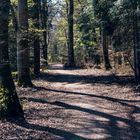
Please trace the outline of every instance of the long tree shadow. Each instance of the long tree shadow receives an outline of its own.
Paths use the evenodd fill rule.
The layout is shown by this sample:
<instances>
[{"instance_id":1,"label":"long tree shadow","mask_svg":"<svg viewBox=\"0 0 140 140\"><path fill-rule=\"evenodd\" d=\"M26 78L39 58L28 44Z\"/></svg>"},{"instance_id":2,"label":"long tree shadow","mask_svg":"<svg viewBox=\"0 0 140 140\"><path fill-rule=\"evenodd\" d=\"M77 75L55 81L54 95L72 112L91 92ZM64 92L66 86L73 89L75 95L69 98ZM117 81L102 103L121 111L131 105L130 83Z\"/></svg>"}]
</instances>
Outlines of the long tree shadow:
<instances>
[{"instance_id":1,"label":"long tree shadow","mask_svg":"<svg viewBox=\"0 0 140 140\"><path fill-rule=\"evenodd\" d=\"M103 112L78 106L74 105L68 104L64 102L57 101L53 102L49 102L48 100L35 98L26 98L30 102L35 102L39 103L52 105L64 108L65 109L78 111L86 113L107 119L108 123L105 125L100 121L94 120L94 123L96 123L96 125L103 125L103 126L110 135L110 140L117 140L122 138L121 135L119 137L119 133L120 129L118 126L118 122L122 122L126 124L127 124L127 128L129 128L131 133L131 139L135 140L139 140L140 138L140 122L136 121L134 115L134 113L140 113L136 110L140 110L140 107L131 104L129 103L140 102L139 100L126 100L114 98L106 96L102 96L84 93L67 91L59 90L49 89L42 87L38 87L39 90L43 90L50 91L67 94L71 94L87 96L105 100L118 103L123 106L131 108L131 110L128 117L125 118L117 116ZM56 74L48 73L49 74L44 73L41 78L45 81L52 82L59 82L64 83L62 82L71 83L77 83L86 84L84 83L91 84L95 84L93 83L109 85L112 84L123 86L127 85L131 86L135 84L135 79L131 76L116 76L112 74L110 75L102 75L98 76L88 75L80 75L66 74L54 73ZM54 134L55 135L60 136L67 140L86 140L85 138L78 136L70 132L69 132L55 128L46 127L38 125L30 124L26 122L26 123L23 124L25 125L19 124L28 129L35 129L41 131L46 131ZM26 99L25 97L21 99ZM124 127L125 132L127 132Z\"/></svg>"},{"instance_id":2,"label":"long tree shadow","mask_svg":"<svg viewBox=\"0 0 140 140\"><path fill-rule=\"evenodd\" d=\"M44 99L28 98L28 101L37 102L45 104L48 104L57 106L67 109L72 110L76 110L82 112L88 113L93 115L105 118L109 120L108 127L106 127L106 130L110 133L111 137L114 140L118 140L116 139L121 138L118 133L120 128L118 128L117 123L119 121L124 123L128 125L131 130L131 138L133 138L135 140L139 140L140 138L140 122L135 121L135 119L131 117L132 116L133 116L131 112L130 114L130 119L126 118L124 118L116 116L106 113L94 110L92 110L90 109L77 106L68 104L63 102L58 101L52 102L50 102ZM62 136L66 138L68 136L66 135ZM69 133L68 134L69 136Z\"/></svg>"},{"instance_id":3,"label":"long tree shadow","mask_svg":"<svg viewBox=\"0 0 140 140\"><path fill-rule=\"evenodd\" d=\"M64 139L65 140L90 140L92 139L85 138L72 133L64 130L59 130L61 129L54 128L47 126L43 126L29 123L24 119L21 120L20 118L20 120L16 119L11 119L11 118L7 121L9 121L16 124L17 125L25 128L28 129L39 131L42 131L52 133L52 134L60 137Z\"/></svg>"},{"instance_id":4,"label":"long tree shadow","mask_svg":"<svg viewBox=\"0 0 140 140\"><path fill-rule=\"evenodd\" d=\"M70 74L66 74L54 73L56 74L48 73L43 73L42 75L42 79L49 82L60 82L64 83L62 82L73 83L77 83L79 82L83 84L88 83L88 84L92 84L96 83L109 85L112 84L116 84L124 86L125 85L134 85L136 83L134 77L132 76L117 76L113 74L107 75L93 76L95 75L78 75Z\"/></svg>"},{"instance_id":5,"label":"long tree shadow","mask_svg":"<svg viewBox=\"0 0 140 140\"><path fill-rule=\"evenodd\" d=\"M135 123L139 125L140 125L140 122L135 122L128 119L123 118L115 116L113 116L109 114L101 112L96 111L89 109L84 108L77 106L67 104L59 101L51 102L48 101L44 99L30 98L28 98L28 101L43 103L45 104L45 103L58 106L63 107L66 109L70 109L82 111L88 113L99 116L114 120L122 121L128 124ZM27 98L23 98L21 99L25 99Z\"/></svg>"},{"instance_id":6,"label":"long tree shadow","mask_svg":"<svg viewBox=\"0 0 140 140\"><path fill-rule=\"evenodd\" d=\"M122 105L125 104L123 105L128 105L130 108L131 106L132 105L129 106L129 104L126 104L123 102L132 103L140 102L140 100L128 100L115 98L111 97L105 96L96 95L91 93L87 94L88 93L76 92L70 91L58 90L49 88L41 87L35 87L39 90L43 90L55 92L67 94L80 95L92 97L97 98L104 99L109 101L121 103Z\"/></svg>"}]
</instances>

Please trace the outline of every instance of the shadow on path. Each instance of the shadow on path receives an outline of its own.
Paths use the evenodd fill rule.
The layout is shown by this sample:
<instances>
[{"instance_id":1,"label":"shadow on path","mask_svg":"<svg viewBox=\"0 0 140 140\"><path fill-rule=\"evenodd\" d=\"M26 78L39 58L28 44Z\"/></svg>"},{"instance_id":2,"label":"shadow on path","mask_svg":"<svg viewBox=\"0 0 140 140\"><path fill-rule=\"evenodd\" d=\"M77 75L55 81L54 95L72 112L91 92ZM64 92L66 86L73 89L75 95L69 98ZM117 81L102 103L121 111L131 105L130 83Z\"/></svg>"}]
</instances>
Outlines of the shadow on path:
<instances>
[{"instance_id":1,"label":"shadow on path","mask_svg":"<svg viewBox=\"0 0 140 140\"><path fill-rule=\"evenodd\" d=\"M67 132L64 125L62 129L58 129L60 124L57 125L57 128L45 126L42 126L38 124L32 124L26 121L27 120L20 121L12 120L14 123L29 130L29 129L39 131L48 132L60 137L63 139L68 140L91 140L77 135L76 132L78 128L80 133L80 134L84 133L84 137L85 135L87 127L83 125L88 125L89 129L90 133L94 133L93 136L97 132L102 135L102 133L106 132L106 133L110 136L103 139L101 137L100 140L116 140L127 139L129 138L133 140L140 140L140 122L136 120L134 116L135 114L139 114L140 107L134 105L131 103L139 103L140 101L140 100L128 100L105 96L100 95L96 95L92 93L87 94L87 93L76 92L59 90L46 88L44 87L37 87L38 91L41 90L54 92L58 93L69 94L75 95L74 98L79 98L75 96L77 95L81 95L83 100L85 95L86 96L90 98L101 99L107 101L106 103L111 101L112 105L114 104L112 103L117 103L122 106L129 108L128 117L127 115L124 119L123 116L116 115L96 109L97 108L90 109L87 107L82 107L77 105L69 104L66 101L70 101L69 98L64 102L60 101L57 97L55 102L51 102L47 100L48 99L42 98L22 97L21 100L27 100L31 102L50 105L51 106L50 111L52 108L54 112L55 110L59 111L58 108L62 108L64 114L66 110L70 111L70 115L74 115L75 116L77 120L75 123L75 128L69 128L70 130L71 131ZM58 82L62 83L66 82L67 83L71 83L76 84L74 83L87 84L93 84L98 83L96 84L112 85L127 86L125 85L131 86L135 84L135 79L131 76L117 76L113 74L107 75L101 75L97 76L91 75L86 75L66 74L62 74L57 71L54 72L56 73L47 73L49 74L44 73L42 74L42 78L44 81L53 83ZM40 108L37 113L38 118L40 119L44 118L42 113L46 114L44 115L47 119L47 110L45 113L45 110ZM49 69L56 70L63 70L63 68L58 65L58 66L55 65ZM81 119L79 115L83 114L86 113L85 118L89 115L91 116L85 120ZM59 119L59 116L60 118L62 112L58 112L55 117ZM98 128L104 130L103 132L95 131L93 130L97 128L98 130ZM73 118L71 117L73 116L67 116L71 122ZM119 123L126 124L121 126L120 127ZM32 108L29 108L29 110L36 111ZM75 111L81 112L76 114L75 114ZM63 122L65 122L64 119Z\"/></svg>"},{"instance_id":2,"label":"shadow on path","mask_svg":"<svg viewBox=\"0 0 140 140\"><path fill-rule=\"evenodd\" d=\"M54 92L56 92L61 93L59 92L66 94L80 95L92 97L103 99L114 102L117 102L123 105L128 105L128 107L132 107L131 105L129 106L129 104L125 104L124 102L131 103L140 102L140 100L127 100L115 98L106 96L97 95L90 93L89 94L80 92L67 91L61 90L52 89L43 87L35 87L39 90L44 90Z\"/></svg>"},{"instance_id":3,"label":"shadow on path","mask_svg":"<svg viewBox=\"0 0 140 140\"><path fill-rule=\"evenodd\" d=\"M39 131L42 131L51 133L64 139L65 140L90 140L92 139L88 139L77 135L67 131L58 129L56 128L54 128L46 126L42 126L34 124L29 123L24 119L21 120L20 118L20 120L16 119L9 119L9 122L15 123L17 125L25 128L28 129Z\"/></svg>"},{"instance_id":4,"label":"shadow on path","mask_svg":"<svg viewBox=\"0 0 140 140\"><path fill-rule=\"evenodd\" d=\"M115 84L123 86L128 85L134 85L136 83L134 77L132 76L117 76L113 74L107 75L93 76L95 75L78 75L70 74L66 74L54 73L56 74L50 73L43 73L42 75L42 79L49 82L59 82L64 83L62 82L72 83L76 83L80 82L82 84L93 84L95 83L108 85L112 84L111 85Z\"/></svg>"},{"instance_id":5,"label":"shadow on path","mask_svg":"<svg viewBox=\"0 0 140 140\"><path fill-rule=\"evenodd\" d=\"M108 119L108 123L105 127L106 131L111 135L111 139L114 140L118 140L118 138L121 138L121 134L119 137L119 133L120 129L117 125L118 121L122 122L128 125L128 126L131 131L131 136L129 136L135 140L139 140L140 138L140 122L135 121L135 119L133 117L134 110L138 109L137 108L133 108L133 113L132 111L129 115L130 118L124 118L116 116L106 113L81 107L80 106L72 105L62 102L58 101L52 102L50 102L44 99L30 98L28 98L28 101L36 102L40 103L53 105L61 107L67 109L71 110L75 110L91 114L97 116L102 117ZM62 136L65 138L68 138L68 139L65 140L70 140L72 139L69 139L69 136L73 138L72 140L77 140L78 138L78 137L71 133L67 132L64 131L62 135L60 130L56 132L53 130L57 130L58 129L46 128L47 131L57 135ZM96 125L102 122L100 121L98 121ZM81 140L84 138L80 138L79 136L79 140ZM42 128L38 127L36 127L40 129ZM103 124L101 125L103 125L102 127L105 125ZM32 125L31 126L32 128ZM44 128L43 129L44 131Z\"/></svg>"}]
</instances>

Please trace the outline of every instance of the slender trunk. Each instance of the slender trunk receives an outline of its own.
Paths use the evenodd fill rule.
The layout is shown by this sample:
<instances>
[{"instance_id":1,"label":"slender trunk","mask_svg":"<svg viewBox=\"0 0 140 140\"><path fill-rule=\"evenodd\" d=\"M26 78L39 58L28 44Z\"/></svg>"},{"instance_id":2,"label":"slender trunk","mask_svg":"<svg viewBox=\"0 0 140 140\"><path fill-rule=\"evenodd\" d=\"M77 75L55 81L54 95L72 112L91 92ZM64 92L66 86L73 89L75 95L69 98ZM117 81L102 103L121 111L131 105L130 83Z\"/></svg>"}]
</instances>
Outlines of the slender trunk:
<instances>
[{"instance_id":1,"label":"slender trunk","mask_svg":"<svg viewBox=\"0 0 140 140\"><path fill-rule=\"evenodd\" d=\"M68 14L68 66L71 67L75 66L74 53L74 48L73 50L74 43L73 28L73 21L74 7L74 1L73 0L69 0L69 2L68 9L69 7Z\"/></svg>"},{"instance_id":2,"label":"slender trunk","mask_svg":"<svg viewBox=\"0 0 140 140\"><path fill-rule=\"evenodd\" d=\"M134 57L134 71L135 77L137 81L140 81L140 48L139 44L140 46L139 41L139 33L138 22L137 7L137 0L132 4L133 6L133 43Z\"/></svg>"},{"instance_id":3,"label":"slender trunk","mask_svg":"<svg viewBox=\"0 0 140 140\"><path fill-rule=\"evenodd\" d=\"M34 74L37 76L41 75L40 74L40 48L39 37L37 36L35 36L34 41Z\"/></svg>"},{"instance_id":4,"label":"slender trunk","mask_svg":"<svg viewBox=\"0 0 140 140\"><path fill-rule=\"evenodd\" d=\"M102 30L102 43L103 51L104 65L106 70L107 70L111 69L110 60L109 61L108 47L107 35L106 35L105 31Z\"/></svg>"},{"instance_id":5,"label":"slender trunk","mask_svg":"<svg viewBox=\"0 0 140 140\"><path fill-rule=\"evenodd\" d=\"M27 0L18 0L18 24L17 41L17 60L18 76L18 84L19 86L23 86L27 87L28 86L32 86L31 78L30 78L29 61L29 53L28 36L28 20L27 9L28 11L27 4Z\"/></svg>"},{"instance_id":6,"label":"slender trunk","mask_svg":"<svg viewBox=\"0 0 140 140\"><path fill-rule=\"evenodd\" d=\"M48 31L48 27L47 29L48 25L47 26L48 22L48 7L47 2L44 1L46 0L43 0L42 11L43 11L42 14L42 29L44 30L43 33L43 57L46 61L46 64L48 64L48 41L47 43L48 37L47 39Z\"/></svg>"},{"instance_id":7,"label":"slender trunk","mask_svg":"<svg viewBox=\"0 0 140 140\"><path fill-rule=\"evenodd\" d=\"M8 28L9 14L10 2L9 0L5 0L5 2L0 2L0 14L1 12L0 21L0 27L3 27L1 28L0 29L0 117L15 116L23 116L23 111L18 98L15 87L14 83L12 78L11 71L9 64L8 47Z\"/></svg>"},{"instance_id":8,"label":"slender trunk","mask_svg":"<svg viewBox=\"0 0 140 140\"><path fill-rule=\"evenodd\" d=\"M37 76L41 75L40 74L40 42L39 35L36 33L34 37L34 74ZM40 6L39 2L40 4L39 0L34 0L34 10L33 19L34 27L39 30L39 4Z\"/></svg>"}]
</instances>

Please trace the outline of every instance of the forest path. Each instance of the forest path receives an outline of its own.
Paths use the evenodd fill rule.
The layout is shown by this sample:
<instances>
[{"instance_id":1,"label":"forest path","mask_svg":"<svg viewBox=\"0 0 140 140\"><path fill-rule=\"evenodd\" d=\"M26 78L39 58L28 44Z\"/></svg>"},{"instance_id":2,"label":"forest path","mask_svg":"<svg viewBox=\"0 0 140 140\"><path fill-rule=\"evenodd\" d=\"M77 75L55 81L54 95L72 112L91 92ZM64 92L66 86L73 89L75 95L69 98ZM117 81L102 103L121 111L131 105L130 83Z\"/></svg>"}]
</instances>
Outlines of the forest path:
<instances>
[{"instance_id":1,"label":"forest path","mask_svg":"<svg viewBox=\"0 0 140 140\"><path fill-rule=\"evenodd\" d=\"M24 108L25 116L26 121L18 120L12 122L0 122L0 135L1 139L24 139L59 140L140 140L140 96L134 93L132 83L129 83L128 77L124 76L115 76L108 72L104 72L103 70L89 69L75 69L64 70L61 64L52 65L47 72L42 75L42 78L34 80L35 85L38 87L38 91L30 90L18 89L21 100L24 104Z\"/></svg>"}]
</instances>

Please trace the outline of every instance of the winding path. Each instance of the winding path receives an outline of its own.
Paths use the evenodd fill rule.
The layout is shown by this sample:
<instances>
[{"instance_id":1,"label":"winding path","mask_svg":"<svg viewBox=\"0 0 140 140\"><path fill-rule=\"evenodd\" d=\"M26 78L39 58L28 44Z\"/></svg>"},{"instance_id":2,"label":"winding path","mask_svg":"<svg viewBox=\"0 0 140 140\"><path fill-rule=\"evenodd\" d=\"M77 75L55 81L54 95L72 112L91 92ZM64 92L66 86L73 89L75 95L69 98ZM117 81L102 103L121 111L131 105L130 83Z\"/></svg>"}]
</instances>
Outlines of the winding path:
<instances>
[{"instance_id":1,"label":"winding path","mask_svg":"<svg viewBox=\"0 0 140 140\"><path fill-rule=\"evenodd\" d=\"M34 80L35 85L39 88L37 91L30 90L24 91L26 90L19 89L21 99L24 103L25 117L26 121L17 120L12 122L7 122L6 133L0 134L4 138L8 138L13 137L16 139L27 139L62 140L140 140L140 97L135 94L133 90L133 83L125 76L114 76L109 72L105 72L101 70L87 69L74 69L64 70L62 65L52 65L47 72L44 72L41 79ZM12 130L9 130L10 124L12 124Z\"/></svg>"}]
</instances>

